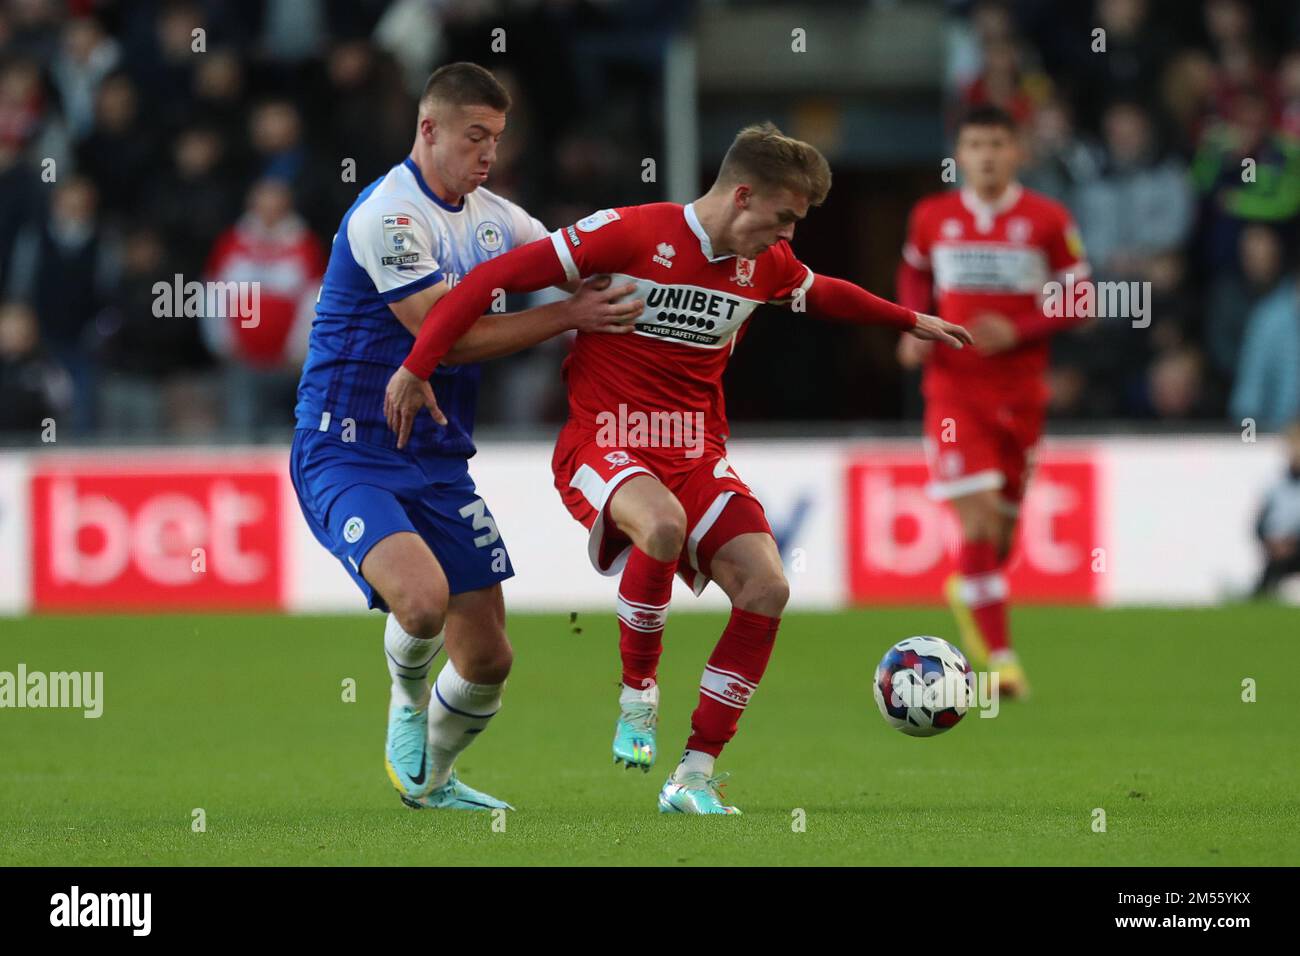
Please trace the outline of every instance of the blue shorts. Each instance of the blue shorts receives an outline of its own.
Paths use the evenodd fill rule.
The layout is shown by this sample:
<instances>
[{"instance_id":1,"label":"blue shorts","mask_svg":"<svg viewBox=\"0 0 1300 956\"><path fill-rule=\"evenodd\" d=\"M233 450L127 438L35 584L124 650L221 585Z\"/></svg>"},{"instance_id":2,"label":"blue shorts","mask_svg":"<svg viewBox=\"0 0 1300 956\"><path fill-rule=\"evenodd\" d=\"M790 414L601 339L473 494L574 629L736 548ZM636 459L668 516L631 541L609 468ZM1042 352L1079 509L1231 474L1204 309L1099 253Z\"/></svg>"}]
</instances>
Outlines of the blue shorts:
<instances>
[{"instance_id":1,"label":"blue shorts","mask_svg":"<svg viewBox=\"0 0 1300 956\"><path fill-rule=\"evenodd\" d=\"M307 429L295 430L290 463L291 477L304 517L317 540L339 559L368 600L370 607L388 611L386 602L363 577L359 568L370 549L385 537L401 531L417 533L437 558L448 580L451 595L488 587L514 575L512 565L491 513L476 492L465 458L422 457L358 442L344 442L339 436Z\"/></svg>"}]
</instances>

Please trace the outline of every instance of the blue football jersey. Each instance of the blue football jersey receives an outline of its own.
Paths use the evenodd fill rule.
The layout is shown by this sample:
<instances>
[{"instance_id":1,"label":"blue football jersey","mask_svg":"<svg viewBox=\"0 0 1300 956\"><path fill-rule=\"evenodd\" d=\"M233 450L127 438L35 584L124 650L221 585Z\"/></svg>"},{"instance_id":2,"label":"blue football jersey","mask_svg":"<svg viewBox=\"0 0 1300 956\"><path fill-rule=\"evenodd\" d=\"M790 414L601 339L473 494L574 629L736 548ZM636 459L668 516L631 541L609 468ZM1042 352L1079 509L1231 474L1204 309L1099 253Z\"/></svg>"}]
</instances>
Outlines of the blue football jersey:
<instances>
[{"instance_id":1,"label":"blue football jersey","mask_svg":"<svg viewBox=\"0 0 1300 956\"><path fill-rule=\"evenodd\" d=\"M407 355L414 340L388 306L445 279L452 286L478 263L548 235L544 226L517 205L481 187L464 197L458 207L447 204L428 187L413 160L409 158L364 189L344 216L334 238L315 313L295 411L298 428L329 432L370 444L395 449L396 439L383 419L385 385ZM469 458L475 452L472 435L480 372L478 364L438 368L431 381L448 426L438 426L426 412L418 416L408 447L413 453Z\"/></svg>"}]
</instances>

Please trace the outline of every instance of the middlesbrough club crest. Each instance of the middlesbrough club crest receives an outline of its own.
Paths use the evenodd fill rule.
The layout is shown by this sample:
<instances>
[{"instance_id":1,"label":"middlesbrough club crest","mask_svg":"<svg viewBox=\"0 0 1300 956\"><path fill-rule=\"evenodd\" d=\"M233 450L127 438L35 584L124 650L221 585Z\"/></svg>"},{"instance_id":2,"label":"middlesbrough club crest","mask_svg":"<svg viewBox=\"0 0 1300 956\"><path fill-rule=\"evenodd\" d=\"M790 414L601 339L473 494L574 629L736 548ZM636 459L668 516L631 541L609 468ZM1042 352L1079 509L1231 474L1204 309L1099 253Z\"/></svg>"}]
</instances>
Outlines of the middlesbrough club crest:
<instances>
[{"instance_id":1,"label":"middlesbrough club crest","mask_svg":"<svg viewBox=\"0 0 1300 956\"><path fill-rule=\"evenodd\" d=\"M736 262L736 270L732 280L742 287L752 287L753 281L756 260L737 257Z\"/></svg>"}]
</instances>

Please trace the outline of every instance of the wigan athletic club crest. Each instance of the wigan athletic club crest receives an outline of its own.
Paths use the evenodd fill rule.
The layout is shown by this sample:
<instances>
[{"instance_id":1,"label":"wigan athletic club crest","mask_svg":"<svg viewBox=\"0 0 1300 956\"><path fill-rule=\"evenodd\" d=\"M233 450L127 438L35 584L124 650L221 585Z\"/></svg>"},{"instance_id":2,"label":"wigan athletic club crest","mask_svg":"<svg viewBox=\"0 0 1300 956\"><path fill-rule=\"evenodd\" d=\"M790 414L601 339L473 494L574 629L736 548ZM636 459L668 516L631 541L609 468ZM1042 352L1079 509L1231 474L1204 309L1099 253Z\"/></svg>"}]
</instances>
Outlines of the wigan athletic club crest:
<instances>
[{"instance_id":1,"label":"wigan athletic club crest","mask_svg":"<svg viewBox=\"0 0 1300 956\"><path fill-rule=\"evenodd\" d=\"M476 240L481 249L488 253L494 253L500 250L504 243L504 234L500 226L493 222L484 221L476 228Z\"/></svg>"}]
</instances>

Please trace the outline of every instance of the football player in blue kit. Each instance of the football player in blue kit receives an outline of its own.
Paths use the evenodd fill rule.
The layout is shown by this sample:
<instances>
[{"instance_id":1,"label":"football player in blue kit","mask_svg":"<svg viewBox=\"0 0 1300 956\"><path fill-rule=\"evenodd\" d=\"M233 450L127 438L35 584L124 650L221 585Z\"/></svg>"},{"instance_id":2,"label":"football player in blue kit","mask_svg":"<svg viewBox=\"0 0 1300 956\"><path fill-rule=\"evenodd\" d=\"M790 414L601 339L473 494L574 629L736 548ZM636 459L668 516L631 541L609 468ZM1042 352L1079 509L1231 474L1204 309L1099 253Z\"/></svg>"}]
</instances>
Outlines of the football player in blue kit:
<instances>
[{"instance_id":1,"label":"football player in blue kit","mask_svg":"<svg viewBox=\"0 0 1300 956\"><path fill-rule=\"evenodd\" d=\"M435 372L440 418L423 415L400 450L383 413L385 384L407 354L426 314L444 293L478 263L548 235L548 229L518 206L484 188L510 108L510 96L488 70L471 63L452 63L434 72L419 101L418 124L411 156L364 189L340 222L324 277L298 393L290 473L305 518L316 538L340 560L372 607L388 612L384 646L392 680L385 767L403 802L412 807L488 810L510 805L467 786L454 773L455 760L497 713L512 660L500 583L514 573L499 530L468 472L481 361L525 348L569 329L625 334L641 310L641 302L624 298L634 286L609 287L608 279L568 287L572 297L515 315L494 312L482 316Z\"/></svg>"}]
</instances>

